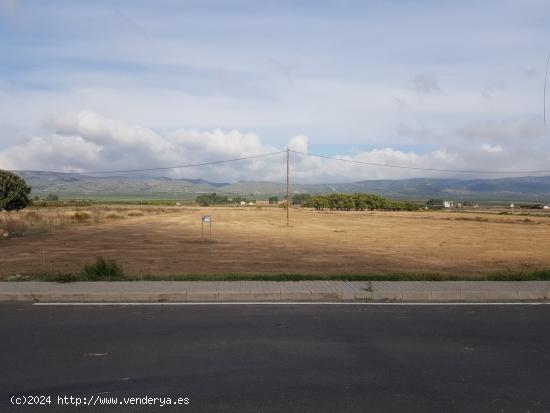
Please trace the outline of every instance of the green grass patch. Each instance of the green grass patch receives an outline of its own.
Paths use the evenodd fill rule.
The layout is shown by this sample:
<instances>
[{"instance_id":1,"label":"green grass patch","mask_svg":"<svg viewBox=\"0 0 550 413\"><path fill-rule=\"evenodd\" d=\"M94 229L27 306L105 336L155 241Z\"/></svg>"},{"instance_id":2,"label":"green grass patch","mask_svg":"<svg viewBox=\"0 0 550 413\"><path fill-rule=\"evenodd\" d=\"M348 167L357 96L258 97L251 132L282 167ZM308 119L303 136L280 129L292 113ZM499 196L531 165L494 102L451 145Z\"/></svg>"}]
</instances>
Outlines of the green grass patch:
<instances>
[{"instance_id":1,"label":"green grass patch","mask_svg":"<svg viewBox=\"0 0 550 413\"><path fill-rule=\"evenodd\" d=\"M102 257L96 257L96 263L85 265L79 276L80 280L85 281L104 281L123 280L125 279L122 267L113 260L107 260Z\"/></svg>"},{"instance_id":2,"label":"green grass patch","mask_svg":"<svg viewBox=\"0 0 550 413\"><path fill-rule=\"evenodd\" d=\"M413 273L403 274L391 274L387 275L377 274L318 275L300 274L228 274L154 275L138 276L124 275L123 269L114 261L98 257L95 263L86 265L80 273L39 273L31 275L5 278L4 281L47 281L60 282L91 281L276 281L280 282L289 281L396 281L537 281L550 281L550 269L543 269L520 272L496 272L485 275L474 275L470 276L438 274L417 274Z\"/></svg>"}]
</instances>

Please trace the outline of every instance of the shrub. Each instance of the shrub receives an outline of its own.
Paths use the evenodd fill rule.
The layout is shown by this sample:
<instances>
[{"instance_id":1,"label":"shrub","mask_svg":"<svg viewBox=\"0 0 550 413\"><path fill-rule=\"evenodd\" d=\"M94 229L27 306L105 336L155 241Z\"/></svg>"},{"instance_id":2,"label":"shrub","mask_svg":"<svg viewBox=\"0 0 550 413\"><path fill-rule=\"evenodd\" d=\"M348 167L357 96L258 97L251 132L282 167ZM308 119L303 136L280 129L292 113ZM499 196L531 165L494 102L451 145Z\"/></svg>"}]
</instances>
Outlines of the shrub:
<instances>
[{"instance_id":1,"label":"shrub","mask_svg":"<svg viewBox=\"0 0 550 413\"><path fill-rule=\"evenodd\" d=\"M48 194L46 198L47 201L58 201L58 196L55 194Z\"/></svg>"},{"instance_id":2,"label":"shrub","mask_svg":"<svg viewBox=\"0 0 550 413\"><path fill-rule=\"evenodd\" d=\"M132 211L130 213L129 211L127 215L130 217L140 217L144 215L142 212L138 212Z\"/></svg>"},{"instance_id":3,"label":"shrub","mask_svg":"<svg viewBox=\"0 0 550 413\"><path fill-rule=\"evenodd\" d=\"M31 191L31 187L27 185L24 179L9 171L1 170L0 168L0 210L4 209L8 211L13 210L19 210L25 208L30 202L29 196Z\"/></svg>"},{"instance_id":4,"label":"shrub","mask_svg":"<svg viewBox=\"0 0 550 413\"><path fill-rule=\"evenodd\" d=\"M90 215L86 212L80 211L78 211L73 214L72 218L76 221L80 223L85 221L89 219L90 217Z\"/></svg>"},{"instance_id":5,"label":"shrub","mask_svg":"<svg viewBox=\"0 0 550 413\"><path fill-rule=\"evenodd\" d=\"M112 213L106 216L107 219L123 219L125 218L121 215Z\"/></svg>"},{"instance_id":6,"label":"shrub","mask_svg":"<svg viewBox=\"0 0 550 413\"><path fill-rule=\"evenodd\" d=\"M11 217L7 217L0 220L0 238L6 238L16 236L23 236L28 231L29 227L27 223L22 220Z\"/></svg>"},{"instance_id":7,"label":"shrub","mask_svg":"<svg viewBox=\"0 0 550 413\"><path fill-rule=\"evenodd\" d=\"M43 277L47 280L56 282L61 283L67 283L74 282L78 281L78 276L74 274L68 273L58 273L48 277Z\"/></svg>"},{"instance_id":8,"label":"shrub","mask_svg":"<svg viewBox=\"0 0 550 413\"><path fill-rule=\"evenodd\" d=\"M122 279L124 278L124 273L122 267L117 264L114 260L107 260L100 256L96 258L95 263L86 265L83 269L81 275L84 280L91 281L111 280Z\"/></svg>"}]
</instances>

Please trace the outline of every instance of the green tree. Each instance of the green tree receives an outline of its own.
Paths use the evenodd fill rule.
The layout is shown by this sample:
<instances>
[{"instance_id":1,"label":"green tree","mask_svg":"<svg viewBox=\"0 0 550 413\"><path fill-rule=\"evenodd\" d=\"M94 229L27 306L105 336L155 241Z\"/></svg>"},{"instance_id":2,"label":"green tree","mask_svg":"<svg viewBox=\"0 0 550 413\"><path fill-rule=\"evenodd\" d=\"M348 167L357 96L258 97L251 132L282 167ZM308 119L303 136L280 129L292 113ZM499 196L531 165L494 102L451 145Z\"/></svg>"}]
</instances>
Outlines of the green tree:
<instances>
[{"instance_id":1,"label":"green tree","mask_svg":"<svg viewBox=\"0 0 550 413\"><path fill-rule=\"evenodd\" d=\"M360 193L356 193L353 195L354 205L356 210L358 210L362 211L366 209L369 209L369 196L366 194Z\"/></svg>"},{"instance_id":2,"label":"green tree","mask_svg":"<svg viewBox=\"0 0 550 413\"><path fill-rule=\"evenodd\" d=\"M327 196L328 201L328 207L332 210L336 209L337 210L344 210L349 211L355 209L355 201L353 195L338 193L334 193Z\"/></svg>"},{"instance_id":3,"label":"green tree","mask_svg":"<svg viewBox=\"0 0 550 413\"><path fill-rule=\"evenodd\" d=\"M4 209L8 211L13 210L19 210L25 208L30 202L29 196L31 191L31 187L27 185L24 179L9 171L0 170L0 210Z\"/></svg>"},{"instance_id":4,"label":"green tree","mask_svg":"<svg viewBox=\"0 0 550 413\"><path fill-rule=\"evenodd\" d=\"M269 198L269 204L277 204L278 202L278 197L276 196L272 196L270 197Z\"/></svg>"},{"instance_id":5,"label":"green tree","mask_svg":"<svg viewBox=\"0 0 550 413\"><path fill-rule=\"evenodd\" d=\"M329 205L327 197L322 195L314 195L316 196L311 196L303 205L303 207L311 208L315 208L317 210L324 210L325 208L329 208Z\"/></svg>"},{"instance_id":6,"label":"green tree","mask_svg":"<svg viewBox=\"0 0 550 413\"><path fill-rule=\"evenodd\" d=\"M215 193L210 193L212 194L207 194L199 195L196 199L196 203L197 203L201 206L207 206L211 204L225 204L229 203L229 198L226 196L222 196L218 195Z\"/></svg>"},{"instance_id":7,"label":"green tree","mask_svg":"<svg viewBox=\"0 0 550 413\"><path fill-rule=\"evenodd\" d=\"M46 198L48 202L49 201L58 201L58 196L55 194L48 194Z\"/></svg>"},{"instance_id":8,"label":"green tree","mask_svg":"<svg viewBox=\"0 0 550 413\"><path fill-rule=\"evenodd\" d=\"M292 204L295 205L302 205L306 203L311 196L310 194L294 194L292 197Z\"/></svg>"},{"instance_id":9,"label":"green tree","mask_svg":"<svg viewBox=\"0 0 550 413\"><path fill-rule=\"evenodd\" d=\"M426 204L428 208L433 209L442 209L444 206L444 200L442 199L429 199Z\"/></svg>"}]
</instances>

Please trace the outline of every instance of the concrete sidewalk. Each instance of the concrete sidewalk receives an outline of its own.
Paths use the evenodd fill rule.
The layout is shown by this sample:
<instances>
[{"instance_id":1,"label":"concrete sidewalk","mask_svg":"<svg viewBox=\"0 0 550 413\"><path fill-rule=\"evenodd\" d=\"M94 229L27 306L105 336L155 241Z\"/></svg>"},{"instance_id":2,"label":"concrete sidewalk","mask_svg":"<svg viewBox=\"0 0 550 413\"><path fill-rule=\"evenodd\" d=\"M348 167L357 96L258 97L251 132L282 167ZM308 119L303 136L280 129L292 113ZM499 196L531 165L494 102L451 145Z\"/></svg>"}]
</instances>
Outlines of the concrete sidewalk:
<instances>
[{"instance_id":1,"label":"concrete sidewalk","mask_svg":"<svg viewBox=\"0 0 550 413\"><path fill-rule=\"evenodd\" d=\"M216 302L233 301L366 301L431 302L456 302L550 300L550 281L510 282L473 281L441 282L410 282L362 281L358 282L336 281L310 281L288 282L260 281L203 282L181 281L174 282L164 281L145 281L141 282L79 282L62 284L49 282L0 282L0 301L65 302L184 302L211 301Z\"/></svg>"}]
</instances>

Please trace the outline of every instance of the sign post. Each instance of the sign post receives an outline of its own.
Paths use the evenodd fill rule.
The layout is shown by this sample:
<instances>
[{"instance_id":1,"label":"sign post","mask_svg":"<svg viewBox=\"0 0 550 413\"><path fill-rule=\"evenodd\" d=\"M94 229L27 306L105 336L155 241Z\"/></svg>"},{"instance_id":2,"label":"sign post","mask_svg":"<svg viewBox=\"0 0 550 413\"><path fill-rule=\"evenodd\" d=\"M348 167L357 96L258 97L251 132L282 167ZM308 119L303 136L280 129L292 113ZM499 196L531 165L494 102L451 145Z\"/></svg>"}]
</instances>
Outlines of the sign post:
<instances>
[{"instance_id":1,"label":"sign post","mask_svg":"<svg viewBox=\"0 0 550 413\"><path fill-rule=\"evenodd\" d=\"M212 235L212 217L209 215L203 215L201 218L201 222L202 238L204 241L204 225L206 222L209 226L209 238L211 241Z\"/></svg>"}]
</instances>

